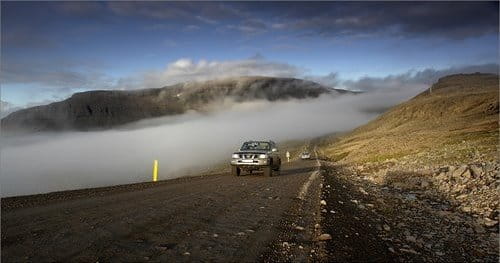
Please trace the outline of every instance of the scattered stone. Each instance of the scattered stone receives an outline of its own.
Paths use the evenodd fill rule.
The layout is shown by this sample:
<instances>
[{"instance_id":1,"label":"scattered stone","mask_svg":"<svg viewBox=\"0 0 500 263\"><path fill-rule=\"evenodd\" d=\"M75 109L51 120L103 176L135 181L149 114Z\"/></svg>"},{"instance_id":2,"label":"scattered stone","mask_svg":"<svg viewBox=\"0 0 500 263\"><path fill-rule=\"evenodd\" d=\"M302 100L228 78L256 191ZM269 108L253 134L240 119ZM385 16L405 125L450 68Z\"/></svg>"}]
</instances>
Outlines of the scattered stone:
<instances>
[{"instance_id":1,"label":"scattered stone","mask_svg":"<svg viewBox=\"0 0 500 263\"><path fill-rule=\"evenodd\" d=\"M385 224L384 223L383 228L385 231L390 231L391 229L389 225Z\"/></svg>"},{"instance_id":2,"label":"scattered stone","mask_svg":"<svg viewBox=\"0 0 500 263\"><path fill-rule=\"evenodd\" d=\"M390 247L388 249L391 253L395 253L395 252L394 248Z\"/></svg>"},{"instance_id":3,"label":"scattered stone","mask_svg":"<svg viewBox=\"0 0 500 263\"><path fill-rule=\"evenodd\" d=\"M414 254L419 254L419 253L412 249L399 248L401 249L398 249L402 252Z\"/></svg>"},{"instance_id":4,"label":"scattered stone","mask_svg":"<svg viewBox=\"0 0 500 263\"><path fill-rule=\"evenodd\" d=\"M483 174L483 170L480 166L472 165L474 166L470 166L470 169L474 177L478 177L482 175Z\"/></svg>"},{"instance_id":5,"label":"scattered stone","mask_svg":"<svg viewBox=\"0 0 500 263\"><path fill-rule=\"evenodd\" d=\"M334 210L330 210L330 213L335 214L336 212Z\"/></svg>"},{"instance_id":6,"label":"scattered stone","mask_svg":"<svg viewBox=\"0 0 500 263\"><path fill-rule=\"evenodd\" d=\"M445 254L445 253L438 251L437 251L434 253L438 256L444 256Z\"/></svg>"},{"instance_id":7,"label":"scattered stone","mask_svg":"<svg viewBox=\"0 0 500 263\"><path fill-rule=\"evenodd\" d=\"M155 247L156 249L164 251L165 250L169 249L169 245L159 245Z\"/></svg>"},{"instance_id":8,"label":"scattered stone","mask_svg":"<svg viewBox=\"0 0 500 263\"><path fill-rule=\"evenodd\" d=\"M290 246L291 245L287 242L283 242L282 245L284 248L289 248Z\"/></svg>"},{"instance_id":9,"label":"scattered stone","mask_svg":"<svg viewBox=\"0 0 500 263\"><path fill-rule=\"evenodd\" d=\"M415 194L411 194L411 193L409 194L405 194L405 199L411 201L413 201L417 199Z\"/></svg>"},{"instance_id":10,"label":"scattered stone","mask_svg":"<svg viewBox=\"0 0 500 263\"><path fill-rule=\"evenodd\" d=\"M246 232L252 233L256 232L255 231L251 229L247 229Z\"/></svg>"},{"instance_id":11,"label":"scattered stone","mask_svg":"<svg viewBox=\"0 0 500 263\"><path fill-rule=\"evenodd\" d=\"M421 183L421 188L425 188L424 189L429 187L430 184L429 183L427 180L423 180Z\"/></svg>"},{"instance_id":12,"label":"scattered stone","mask_svg":"<svg viewBox=\"0 0 500 263\"><path fill-rule=\"evenodd\" d=\"M303 231L304 229L304 227L300 226L296 226L295 228L296 230Z\"/></svg>"},{"instance_id":13,"label":"scattered stone","mask_svg":"<svg viewBox=\"0 0 500 263\"><path fill-rule=\"evenodd\" d=\"M238 236L242 236L247 235L243 232L238 232L237 234Z\"/></svg>"},{"instance_id":14,"label":"scattered stone","mask_svg":"<svg viewBox=\"0 0 500 263\"><path fill-rule=\"evenodd\" d=\"M303 249L303 246L299 245L298 249L299 247L299 249Z\"/></svg>"},{"instance_id":15,"label":"scattered stone","mask_svg":"<svg viewBox=\"0 0 500 263\"><path fill-rule=\"evenodd\" d=\"M213 237L216 238L218 237L218 234L213 234Z\"/></svg>"},{"instance_id":16,"label":"scattered stone","mask_svg":"<svg viewBox=\"0 0 500 263\"><path fill-rule=\"evenodd\" d=\"M313 226L317 229L320 228L320 224L315 224L315 226Z\"/></svg>"},{"instance_id":17,"label":"scattered stone","mask_svg":"<svg viewBox=\"0 0 500 263\"><path fill-rule=\"evenodd\" d=\"M326 205L327 204L325 200L321 200L320 203L322 205Z\"/></svg>"},{"instance_id":18,"label":"scattered stone","mask_svg":"<svg viewBox=\"0 0 500 263\"><path fill-rule=\"evenodd\" d=\"M499 223L498 220L492 220L488 218L484 218L484 225L488 227L493 227L497 225Z\"/></svg>"},{"instance_id":19,"label":"scattered stone","mask_svg":"<svg viewBox=\"0 0 500 263\"><path fill-rule=\"evenodd\" d=\"M474 231L478 234L482 234L486 232L484 228L482 227L484 226L479 225L475 225L474 227Z\"/></svg>"},{"instance_id":20,"label":"scattered stone","mask_svg":"<svg viewBox=\"0 0 500 263\"><path fill-rule=\"evenodd\" d=\"M190 255L190 252L184 252L183 256L184 255L186 255L186 256Z\"/></svg>"},{"instance_id":21,"label":"scattered stone","mask_svg":"<svg viewBox=\"0 0 500 263\"><path fill-rule=\"evenodd\" d=\"M320 241L324 241L332 239L331 235L326 233L322 234L318 237L319 242Z\"/></svg>"},{"instance_id":22,"label":"scattered stone","mask_svg":"<svg viewBox=\"0 0 500 263\"><path fill-rule=\"evenodd\" d=\"M463 165L456 169L457 170L452 171L452 176L456 178L462 177L460 176L467 170L467 166L465 165Z\"/></svg>"},{"instance_id":23,"label":"scattered stone","mask_svg":"<svg viewBox=\"0 0 500 263\"><path fill-rule=\"evenodd\" d=\"M414 243L418 242L417 241L415 236L414 236L409 235L405 237L406 241Z\"/></svg>"}]
</instances>

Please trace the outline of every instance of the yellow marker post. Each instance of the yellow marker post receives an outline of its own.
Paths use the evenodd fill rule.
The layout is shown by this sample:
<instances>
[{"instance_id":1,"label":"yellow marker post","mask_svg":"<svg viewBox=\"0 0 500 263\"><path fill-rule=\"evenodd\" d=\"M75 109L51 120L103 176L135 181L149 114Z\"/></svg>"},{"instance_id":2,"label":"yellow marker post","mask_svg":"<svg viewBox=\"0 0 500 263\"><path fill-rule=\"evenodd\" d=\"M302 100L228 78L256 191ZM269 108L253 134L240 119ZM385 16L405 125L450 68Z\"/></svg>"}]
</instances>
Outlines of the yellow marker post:
<instances>
[{"instance_id":1,"label":"yellow marker post","mask_svg":"<svg viewBox=\"0 0 500 263\"><path fill-rule=\"evenodd\" d=\"M156 182L158 178L158 160L154 160L153 169L153 182Z\"/></svg>"}]
</instances>

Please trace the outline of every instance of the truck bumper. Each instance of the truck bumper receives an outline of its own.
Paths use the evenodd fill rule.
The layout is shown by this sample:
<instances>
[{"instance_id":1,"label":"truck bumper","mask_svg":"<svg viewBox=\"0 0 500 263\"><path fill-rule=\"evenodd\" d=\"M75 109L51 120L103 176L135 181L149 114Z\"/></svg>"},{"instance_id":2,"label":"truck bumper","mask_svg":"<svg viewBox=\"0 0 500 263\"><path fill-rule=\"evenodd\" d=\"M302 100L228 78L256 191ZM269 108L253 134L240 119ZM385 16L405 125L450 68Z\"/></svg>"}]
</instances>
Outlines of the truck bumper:
<instances>
[{"instance_id":1,"label":"truck bumper","mask_svg":"<svg viewBox=\"0 0 500 263\"><path fill-rule=\"evenodd\" d=\"M241 167L255 167L257 168L259 166L267 166L269 163L267 159L232 159L231 161L231 165Z\"/></svg>"}]
</instances>

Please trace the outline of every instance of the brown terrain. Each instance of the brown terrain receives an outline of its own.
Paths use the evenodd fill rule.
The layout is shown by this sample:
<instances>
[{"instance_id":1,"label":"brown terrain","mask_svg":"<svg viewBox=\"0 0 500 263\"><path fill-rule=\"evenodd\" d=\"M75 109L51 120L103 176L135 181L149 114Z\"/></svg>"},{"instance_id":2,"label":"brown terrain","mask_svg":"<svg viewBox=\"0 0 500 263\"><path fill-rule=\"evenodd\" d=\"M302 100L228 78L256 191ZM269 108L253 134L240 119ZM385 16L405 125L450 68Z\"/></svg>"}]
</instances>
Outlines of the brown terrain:
<instances>
[{"instance_id":1,"label":"brown terrain","mask_svg":"<svg viewBox=\"0 0 500 263\"><path fill-rule=\"evenodd\" d=\"M316 245L310 241L314 232L314 214L305 212L302 218L294 223L305 226L303 230L295 230L290 226L280 224L283 217L297 206L301 206L307 211L317 210L317 191L305 191L304 201L297 198L302 186L318 168L315 160L287 163L279 177L265 177L258 173L237 177L225 174L191 177L151 183L72 191L32 196L2 199L2 262L41 261L85 262L108 261L227 261L259 261L267 252L268 246L279 232L286 228L294 230L304 241L301 259L307 259ZM318 189L319 179L311 180L310 189Z\"/></svg>"},{"instance_id":2,"label":"brown terrain","mask_svg":"<svg viewBox=\"0 0 500 263\"><path fill-rule=\"evenodd\" d=\"M443 77L428 90L412 99L393 108L369 123L340 138L322 138L318 140L320 154L329 164L324 166L332 174L350 184L354 190L349 193L368 199L379 217L386 218L383 239L393 243L392 251L402 251L408 254L409 259L432 261L436 260L455 261L498 261L498 189L500 181L498 151L499 76L490 74L461 74ZM358 205L366 202L354 198Z\"/></svg>"},{"instance_id":3,"label":"brown terrain","mask_svg":"<svg viewBox=\"0 0 500 263\"><path fill-rule=\"evenodd\" d=\"M291 151L293 162L285 163L279 176L264 178L260 172L239 177L230 176L225 166L217 173L157 182L60 192L2 199L2 262L62 261L67 262L111 261L158 262L170 261L265 262L358 262L375 261L420 262L424 261L471 262L498 262L498 194L500 166L498 160L498 76L486 74L451 75L441 79L429 90L391 109L373 121L347 134L324 137L304 142L281 144L281 152ZM300 160L297 155L305 150L314 153L313 160Z\"/></svg>"}]
</instances>

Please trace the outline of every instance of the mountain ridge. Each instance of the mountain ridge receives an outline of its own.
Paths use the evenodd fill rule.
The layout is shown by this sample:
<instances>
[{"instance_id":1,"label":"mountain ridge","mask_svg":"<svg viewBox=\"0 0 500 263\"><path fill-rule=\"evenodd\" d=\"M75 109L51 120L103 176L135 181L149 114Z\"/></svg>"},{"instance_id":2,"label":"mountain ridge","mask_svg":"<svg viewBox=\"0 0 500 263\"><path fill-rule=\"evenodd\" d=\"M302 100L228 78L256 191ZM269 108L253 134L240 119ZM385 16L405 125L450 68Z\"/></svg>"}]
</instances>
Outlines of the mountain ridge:
<instances>
[{"instance_id":1,"label":"mountain ridge","mask_svg":"<svg viewBox=\"0 0 500 263\"><path fill-rule=\"evenodd\" d=\"M10 133L73 130L97 130L110 128L149 118L175 115L184 113L190 110L201 111L209 105L230 98L237 102L257 100L266 100L271 101L295 99L315 98L323 94L337 94L350 93L348 91L329 88L314 82L295 78L281 78L254 76L247 76L204 81L200 82L190 82L155 88L136 90L95 90L75 93L67 99L46 105L32 107L14 112L1 119L2 132Z\"/></svg>"}]
</instances>

